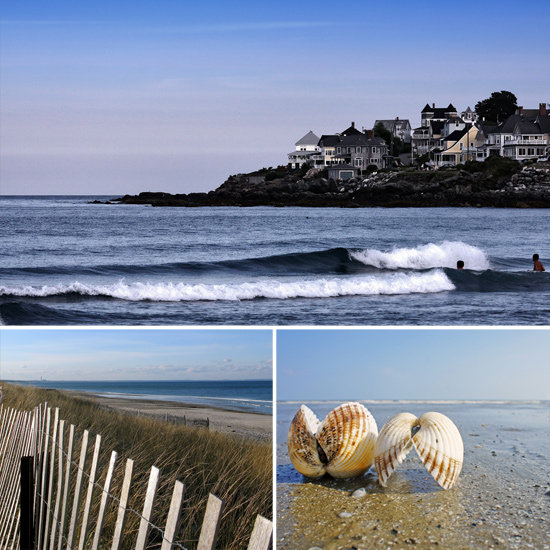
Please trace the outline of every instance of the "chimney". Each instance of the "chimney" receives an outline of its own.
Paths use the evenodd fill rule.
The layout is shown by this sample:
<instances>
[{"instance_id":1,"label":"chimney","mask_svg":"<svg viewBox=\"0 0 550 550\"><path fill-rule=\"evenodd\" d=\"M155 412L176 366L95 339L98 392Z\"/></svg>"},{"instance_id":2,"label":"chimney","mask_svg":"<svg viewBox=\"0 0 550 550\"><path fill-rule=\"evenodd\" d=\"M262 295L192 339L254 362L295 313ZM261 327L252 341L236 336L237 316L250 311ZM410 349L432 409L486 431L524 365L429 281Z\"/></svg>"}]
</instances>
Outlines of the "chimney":
<instances>
[{"instance_id":1,"label":"chimney","mask_svg":"<svg viewBox=\"0 0 550 550\"><path fill-rule=\"evenodd\" d=\"M367 135L368 139L371 139L373 136L373 130L367 130Z\"/></svg>"},{"instance_id":2,"label":"chimney","mask_svg":"<svg viewBox=\"0 0 550 550\"><path fill-rule=\"evenodd\" d=\"M519 106L518 109L518 113L519 115L523 115L523 106Z\"/></svg>"},{"instance_id":3,"label":"chimney","mask_svg":"<svg viewBox=\"0 0 550 550\"><path fill-rule=\"evenodd\" d=\"M436 109L435 108L435 103L432 103L432 108Z\"/></svg>"},{"instance_id":4,"label":"chimney","mask_svg":"<svg viewBox=\"0 0 550 550\"><path fill-rule=\"evenodd\" d=\"M539 106L539 114L542 116L546 116L547 114L546 103L540 103Z\"/></svg>"},{"instance_id":5,"label":"chimney","mask_svg":"<svg viewBox=\"0 0 550 550\"><path fill-rule=\"evenodd\" d=\"M355 128L355 123L353 120L351 123L351 127L354 128Z\"/></svg>"},{"instance_id":6,"label":"chimney","mask_svg":"<svg viewBox=\"0 0 550 550\"><path fill-rule=\"evenodd\" d=\"M399 117L396 117L396 121L399 121Z\"/></svg>"}]
</instances>

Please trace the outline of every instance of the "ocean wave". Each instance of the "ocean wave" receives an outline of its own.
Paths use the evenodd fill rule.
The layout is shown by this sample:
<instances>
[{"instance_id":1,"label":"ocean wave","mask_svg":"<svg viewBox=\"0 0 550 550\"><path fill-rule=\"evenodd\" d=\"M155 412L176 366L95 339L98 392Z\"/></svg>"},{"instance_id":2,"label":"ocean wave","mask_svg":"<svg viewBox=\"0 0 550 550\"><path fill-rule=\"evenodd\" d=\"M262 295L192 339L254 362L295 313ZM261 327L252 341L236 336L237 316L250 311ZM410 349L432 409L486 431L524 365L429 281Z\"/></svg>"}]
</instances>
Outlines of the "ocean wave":
<instances>
[{"instance_id":1,"label":"ocean wave","mask_svg":"<svg viewBox=\"0 0 550 550\"><path fill-rule=\"evenodd\" d=\"M413 248L395 248L388 252L375 249L356 250L350 252L351 257L364 264L381 269L427 269L439 267L456 268L456 263L459 259L464 261L466 269L473 270L487 270L491 266L484 251L476 247L460 241L454 242L448 240L438 244L431 243Z\"/></svg>"},{"instance_id":2,"label":"ocean wave","mask_svg":"<svg viewBox=\"0 0 550 550\"><path fill-rule=\"evenodd\" d=\"M68 284L46 285L38 287L29 286L13 287L0 286L0 296L35 297L47 297L77 295L94 297L107 297L130 301L151 301L166 302L189 301L228 301L249 300L261 298L278 299L305 298L325 298L338 296L431 293L453 290L455 286L441 269L419 273L391 273L365 276L282 281L270 279L230 284L193 284L165 282L153 283L127 283L123 281L108 285L85 284L78 282Z\"/></svg>"}]
</instances>

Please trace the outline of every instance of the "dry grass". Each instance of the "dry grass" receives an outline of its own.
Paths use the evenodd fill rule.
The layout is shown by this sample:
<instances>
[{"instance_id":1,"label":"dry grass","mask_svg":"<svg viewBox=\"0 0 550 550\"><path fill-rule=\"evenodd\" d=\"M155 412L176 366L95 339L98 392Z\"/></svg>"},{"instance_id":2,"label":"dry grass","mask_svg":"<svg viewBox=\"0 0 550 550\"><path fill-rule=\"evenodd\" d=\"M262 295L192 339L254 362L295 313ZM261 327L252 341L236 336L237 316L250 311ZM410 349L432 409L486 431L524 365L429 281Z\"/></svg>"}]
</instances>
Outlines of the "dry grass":
<instances>
[{"instance_id":1,"label":"dry grass","mask_svg":"<svg viewBox=\"0 0 550 550\"><path fill-rule=\"evenodd\" d=\"M110 410L103 409L93 402L82 398L76 398L59 391L4 384L4 405L28 411L46 400L50 407L60 407L60 417L66 421L66 425L75 424L77 436L73 460L78 461L81 433L86 429L91 431L86 470L90 464L95 434L102 434L102 452L98 470L99 484L103 483L111 451L116 450L119 455L111 492L114 496L120 493L126 457L135 461L130 507L141 512L150 469L154 464L162 471L152 522L163 527L175 480L180 480L186 485L182 516L177 540L187 548L193 548L197 542L209 492L226 501L217 546L221 548L246 548L257 513L272 519L272 445L240 439L203 429L170 424L155 419L129 416ZM139 520L133 513L128 517L124 547L134 547ZM102 538L107 542L113 531L116 514L116 504L111 500ZM149 548L156 548L160 539L153 529L149 542ZM99 490L95 490L94 511L99 507Z\"/></svg>"}]
</instances>

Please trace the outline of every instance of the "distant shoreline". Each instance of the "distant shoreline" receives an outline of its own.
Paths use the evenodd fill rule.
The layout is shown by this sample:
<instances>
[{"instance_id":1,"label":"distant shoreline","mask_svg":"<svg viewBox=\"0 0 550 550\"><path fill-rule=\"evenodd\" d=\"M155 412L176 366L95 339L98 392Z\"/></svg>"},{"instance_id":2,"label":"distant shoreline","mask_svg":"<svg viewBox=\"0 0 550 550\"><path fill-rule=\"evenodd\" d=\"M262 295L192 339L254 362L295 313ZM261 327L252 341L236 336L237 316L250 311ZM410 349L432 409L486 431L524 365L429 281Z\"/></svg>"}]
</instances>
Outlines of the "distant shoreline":
<instances>
[{"instance_id":1,"label":"distant shoreline","mask_svg":"<svg viewBox=\"0 0 550 550\"><path fill-rule=\"evenodd\" d=\"M305 175L287 174L273 179L257 182L258 175L242 174L231 176L218 188L207 193L174 194L162 192L143 192L137 195L128 195L107 201L93 200L90 204L138 204L158 207L271 206L363 208L368 207L471 207L514 208L550 208L550 166L508 167L484 167L486 171L470 172L463 169L443 169L435 171L405 170L380 171L367 176L354 178L344 181L336 181L325 177L324 171L314 171Z\"/></svg>"},{"instance_id":2,"label":"distant shoreline","mask_svg":"<svg viewBox=\"0 0 550 550\"><path fill-rule=\"evenodd\" d=\"M178 402L136 397L110 397L81 391L69 390L57 390L73 397L90 400L102 407L137 416L147 416L163 420L167 418L183 422L184 418L191 424L202 423L208 418L210 430L263 441L271 440L272 434L272 415L256 412L240 411L207 405Z\"/></svg>"}]
</instances>

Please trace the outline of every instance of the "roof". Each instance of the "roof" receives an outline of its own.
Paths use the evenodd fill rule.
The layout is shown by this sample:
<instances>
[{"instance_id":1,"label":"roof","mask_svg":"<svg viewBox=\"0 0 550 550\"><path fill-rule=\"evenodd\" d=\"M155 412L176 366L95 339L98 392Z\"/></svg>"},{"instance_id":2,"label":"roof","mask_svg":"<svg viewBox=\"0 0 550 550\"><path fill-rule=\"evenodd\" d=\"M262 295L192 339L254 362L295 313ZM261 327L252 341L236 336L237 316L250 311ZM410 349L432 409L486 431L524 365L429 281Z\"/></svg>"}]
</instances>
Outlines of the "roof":
<instances>
[{"instance_id":1,"label":"roof","mask_svg":"<svg viewBox=\"0 0 550 550\"><path fill-rule=\"evenodd\" d=\"M349 164L339 164L337 165L333 165L328 167L329 170L333 169L344 170L356 170L356 168Z\"/></svg>"},{"instance_id":2,"label":"roof","mask_svg":"<svg viewBox=\"0 0 550 550\"><path fill-rule=\"evenodd\" d=\"M462 112L469 113L473 112L470 107L471 106L468 106L465 111Z\"/></svg>"},{"instance_id":3,"label":"roof","mask_svg":"<svg viewBox=\"0 0 550 550\"><path fill-rule=\"evenodd\" d=\"M380 120L376 120L374 126L375 126L381 123L387 130L392 131L396 127L410 126L410 122L409 119L382 119Z\"/></svg>"},{"instance_id":4,"label":"roof","mask_svg":"<svg viewBox=\"0 0 550 550\"><path fill-rule=\"evenodd\" d=\"M301 145L317 145L319 141L319 137L315 135L312 131L309 131L308 133L295 143L296 146Z\"/></svg>"},{"instance_id":5,"label":"roof","mask_svg":"<svg viewBox=\"0 0 550 550\"><path fill-rule=\"evenodd\" d=\"M337 135L322 135L320 139L319 140L318 145L322 147L332 147L336 145L340 142L340 137Z\"/></svg>"},{"instance_id":6,"label":"roof","mask_svg":"<svg viewBox=\"0 0 550 550\"><path fill-rule=\"evenodd\" d=\"M367 145L368 138L364 133L359 132L358 134L349 135L345 135L341 136L340 141L337 145L340 146L363 146Z\"/></svg>"},{"instance_id":7,"label":"roof","mask_svg":"<svg viewBox=\"0 0 550 550\"><path fill-rule=\"evenodd\" d=\"M289 153L288 152L288 156L301 156L301 157L318 155L321 154L320 151L297 151L295 150Z\"/></svg>"},{"instance_id":8,"label":"roof","mask_svg":"<svg viewBox=\"0 0 550 550\"><path fill-rule=\"evenodd\" d=\"M447 136L443 138L442 137L443 141L452 141L456 142L466 134L468 130L466 129L462 129L464 130L456 130Z\"/></svg>"},{"instance_id":9,"label":"roof","mask_svg":"<svg viewBox=\"0 0 550 550\"><path fill-rule=\"evenodd\" d=\"M363 135L361 131L357 130L354 125L352 125L345 130L340 133L340 135L344 136L355 135Z\"/></svg>"},{"instance_id":10,"label":"roof","mask_svg":"<svg viewBox=\"0 0 550 550\"><path fill-rule=\"evenodd\" d=\"M550 133L550 116L546 115L547 116L541 115L537 117L536 121L539 125L543 133Z\"/></svg>"},{"instance_id":11,"label":"roof","mask_svg":"<svg viewBox=\"0 0 550 550\"><path fill-rule=\"evenodd\" d=\"M518 133L525 134L540 134L542 133L539 125L532 121L521 120L516 124L515 130L517 129Z\"/></svg>"},{"instance_id":12,"label":"roof","mask_svg":"<svg viewBox=\"0 0 550 550\"><path fill-rule=\"evenodd\" d=\"M428 103L422 110L421 113L432 113L434 118L447 118L447 113L452 112L457 112L455 107L450 103L446 108L436 107L430 107Z\"/></svg>"}]
</instances>

